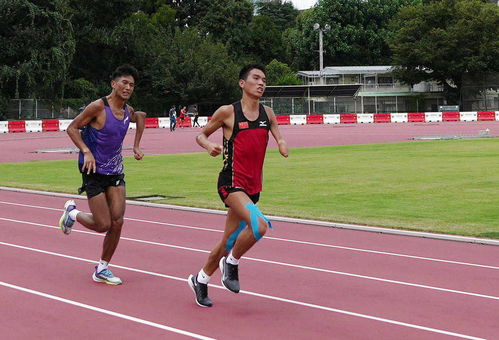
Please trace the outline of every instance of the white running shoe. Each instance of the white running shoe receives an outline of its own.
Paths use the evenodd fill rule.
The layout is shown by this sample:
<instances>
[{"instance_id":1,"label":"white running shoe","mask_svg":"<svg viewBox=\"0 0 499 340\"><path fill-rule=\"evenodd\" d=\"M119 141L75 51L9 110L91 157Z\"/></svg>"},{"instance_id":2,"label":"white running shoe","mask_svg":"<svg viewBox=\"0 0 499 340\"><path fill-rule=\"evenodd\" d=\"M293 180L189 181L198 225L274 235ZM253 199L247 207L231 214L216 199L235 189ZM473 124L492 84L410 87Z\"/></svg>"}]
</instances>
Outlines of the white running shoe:
<instances>
[{"instance_id":1,"label":"white running shoe","mask_svg":"<svg viewBox=\"0 0 499 340\"><path fill-rule=\"evenodd\" d=\"M114 276L112 272L107 268L97 273L97 265L94 272L92 276L93 281L98 282L100 282L112 285L118 285L122 284L122 280L118 277Z\"/></svg>"},{"instance_id":2,"label":"white running shoe","mask_svg":"<svg viewBox=\"0 0 499 340\"><path fill-rule=\"evenodd\" d=\"M69 200L65 203L64 208L64 212L61 217L59 221L59 226L62 232L67 235L71 233L72 227L75 221L69 216L69 212L76 208L76 204L74 200Z\"/></svg>"}]
</instances>

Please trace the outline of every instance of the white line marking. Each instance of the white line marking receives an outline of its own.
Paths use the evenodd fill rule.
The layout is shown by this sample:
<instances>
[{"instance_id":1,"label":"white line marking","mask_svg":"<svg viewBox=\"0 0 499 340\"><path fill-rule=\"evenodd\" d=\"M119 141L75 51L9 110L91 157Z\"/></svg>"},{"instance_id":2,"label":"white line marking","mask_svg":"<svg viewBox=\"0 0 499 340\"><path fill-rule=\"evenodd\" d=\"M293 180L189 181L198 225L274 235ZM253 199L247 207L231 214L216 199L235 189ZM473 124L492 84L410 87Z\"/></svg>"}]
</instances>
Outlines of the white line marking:
<instances>
[{"instance_id":1,"label":"white line marking","mask_svg":"<svg viewBox=\"0 0 499 340\"><path fill-rule=\"evenodd\" d=\"M351 224L334 222L311 220L267 215L271 220L291 223L320 226L331 228L344 229L395 235L443 240L499 246L499 240L470 237L446 234L442 234L387 228ZM130 200L126 200L127 204L132 205L184 211L222 215L226 215L226 211L211 209L181 206L168 204L164 204L144 202ZM79 195L58 193L17 188L5 187L0 186L0 190L57 197L80 199L86 200L86 197Z\"/></svg>"},{"instance_id":2,"label":"white line marking","mask_svg":"<svg viewBox=\"0 0 499 340\"><path fill-rule=\"evenodd\" d=\"M299 301L263 294L242 290L240 293L258 297L271 300L283 302L306 307L332 312L363 318L400 326L422 330L430 332L453 336L466 339L481 340L485 340L485 339L438 329L412 324L384 318L338 309ZM91 260L67 255L18 245L0 242L0 245L3 245L50 255L58 256L75 260L95 263ZM178 277L147 271L118 265L113 265L113 267L155 276L171 279L178 281L186 282L186 279ZM226 289L219 285L210 284L210 287L221 289Z\"/></svg>"},{"instance_id":3,"label":"white line marking","mask_svg":"<svg viewBox=\"0 0 499 340\"><path fill-rule=\"evenodd\" d=\"M268 236L264 236L265 239L270 240L294 243L324 247L361 252L398 257L409 258L419 260L438 262L452 264L499 270L499 267L495 266L477 264L464 262L433 258L411 255L388 252L365 249L350 247L326 244L321 243L288 239ZM127 220L144 223L169 226L170 227L189 229L212 232L223 233L223 231L221 230L177 224L133 218L124 218ZM62 209L30 205L0 201L0 204L6 204L46 210L62 211Z\"/></svg>"},{"instance_id":4,"label":"white line marking","mask_svg":"<svg viewBox=\"0 0 499 340\"><path fill-rule=\"evenodd\" d=\"M438 287L401 281L387 279L376 277L344 272L325 269L303 265L299 265L249 257L244 256L244 259L259 262L289 267L315 271L338 275L370 280L406 286L439 291L488 299L499 300L499 297L476 293L462 291ZM209 253L211 251L194 248L174 245L125 237L121 236L120 240L123 240L140 243L165 247L184 250L205 253ZM2 218L0 216L0 220L43 227L53 229L60 229L57 227L31 222ZM73 230L73 232L96 236L104 237L106 235L88 231Z\"/></svg>"},{"instance_id":5,"label":"white line marking","mask_svg":"<svg viewBox=\"0 0 499 340\"><path fill-rule=\"evenodd\" d=\"M184 335L187 336L198 339L209 340L213 340L213 338L208 337L194 333L157 323L120 313L115 312L90 305L67 299L49 294L34 290L15 285L0 281L0 285L9 288L14 289L46 298L54 300L75 306L116 317L141 324Z\"/></svg>"}]
</instances>

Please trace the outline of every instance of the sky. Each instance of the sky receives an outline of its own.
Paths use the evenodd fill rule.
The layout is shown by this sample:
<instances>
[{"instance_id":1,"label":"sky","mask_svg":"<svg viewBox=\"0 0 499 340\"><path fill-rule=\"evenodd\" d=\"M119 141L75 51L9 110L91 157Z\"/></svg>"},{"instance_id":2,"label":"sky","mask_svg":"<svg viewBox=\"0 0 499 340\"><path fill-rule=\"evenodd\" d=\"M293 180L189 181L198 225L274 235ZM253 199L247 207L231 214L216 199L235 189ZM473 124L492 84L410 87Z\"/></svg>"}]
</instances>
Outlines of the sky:
<instances>
[{"instance_id":1,"label":"sky","mask_svg":"<svg viewBox=\"0 0 499 340\"><path fill-rule=\"evenodd\" d=\"M293 2L294 7L301 10L302 9L307 9L312 7L316 4L317 0L291 0L292 4Z\"/></svg>"}]
</instances>

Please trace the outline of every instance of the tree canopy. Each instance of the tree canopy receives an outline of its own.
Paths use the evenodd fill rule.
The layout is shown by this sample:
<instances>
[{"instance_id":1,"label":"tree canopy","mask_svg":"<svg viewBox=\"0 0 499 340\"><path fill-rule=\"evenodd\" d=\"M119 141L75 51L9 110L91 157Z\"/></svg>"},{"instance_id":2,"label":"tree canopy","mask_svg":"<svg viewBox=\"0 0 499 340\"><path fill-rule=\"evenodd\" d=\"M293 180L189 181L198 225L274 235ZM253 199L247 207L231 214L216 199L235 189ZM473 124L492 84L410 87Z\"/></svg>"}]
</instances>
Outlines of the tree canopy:
<instances>
[{"instance_id":1,"label":"tree canopy","mask_svg":"<svg viewBox=\"0 0 499 340\"><path fill-rule=\"evenodd\" d=\"M299 12L288 1L212 0L119 0L111 1L89 0L0 0L0 106L11 98L42 98L60 102L70 100L78 106L110 92L109 76L118 65L129 62L139 70L140 76L132 103L137 108L157 114L172 104L214 103L219 105L238 98L237 77L238 69L245 64L257 62L269 66L269 84L297 84L296 71L318 69L318 31L313 29L314 23L331 28L323 31L325 65L401 65L397 75L409 84L428 79L436 79L452 90L461 86L464 74L469 80L472 74L498 69L498 7L481 0L319 0L316 7Z\"/></svg>"},{"instance_id":2,"label":"tree canopy","mask_svg":"<svg viewBox=\"0 0 499 340\"><path fill-rule=\"evenodd\" d=\"M455 103L459 103L459 97L464 80L472 75L480 75L486 73L499 72L499 6L480 0L442 0L438 1L427 1L423 4L402 9L393 22L394 36L389 42L393 53L393 63L398 66L397 77L407 83L413 84L426 80L434 80L444 85L449 99Z\"/></svg>"}]
</instances>

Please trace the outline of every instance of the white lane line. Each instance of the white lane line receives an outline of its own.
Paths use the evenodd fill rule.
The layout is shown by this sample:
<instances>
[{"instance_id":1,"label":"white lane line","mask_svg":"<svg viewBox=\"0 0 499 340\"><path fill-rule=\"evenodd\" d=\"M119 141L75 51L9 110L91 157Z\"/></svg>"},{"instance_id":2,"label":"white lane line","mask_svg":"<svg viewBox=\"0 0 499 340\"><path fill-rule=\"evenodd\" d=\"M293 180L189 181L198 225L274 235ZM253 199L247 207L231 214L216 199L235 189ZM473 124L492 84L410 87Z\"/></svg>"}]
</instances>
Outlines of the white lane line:
<instances>
[{"instance_id":1,"label":"white lane line","mask_svg":"<svg viewBox=\"0 0 499 340\"><path fill-rule=\"evenodd\" d=\"M499 270L498 266L485 265L465 262L419 256L373 250L358 248L334 245L305 241L273 237L269 236L264 236L265 239L270 240L286 242L307 245L338 249L382 255L399 257L427 261L437 262L467 266ZM177 224L133 218L124 218L127 220L150 224L161 225L178 228L189 229L212 232L223 233L223 231L221 230ZM0 201L0 204L6 204L46 210L61 211L63 210L54 208L40 206L30 205Z\"/></svg>"},{"instance_id":2,"label":"white lane line","mask_svg":"<svg viewBox=\"0 0 499 340\"><path fill-rule=\"evenodd\" d=\"M464 339L485 340L481 338L433 328L407 323L389 319L338 309L284 298L242 290L240 293L267 299L321 310L343 314L381 322L436 333L453 336ZM8 243L0 241L0 245L8 246L40 253L57 256L70 259L87 262L96 262L91 260L43 250ZM187 279L163 274L113 264L113 267L149 275L151 275L171 279L178 281L186 282ZM226 289L219 285L210 284L210 286L219 289Z\"/></svg>"},{"instance_id":3,"label":"white lane line","mask_svg":"<svg viewBox=\"0 0 499 340\"><path fill-rule=\"evenodd\" d=\"M266 263L288 267L310 270L332 274L358 278L400 285L439 291L482 298L495 300L499 300L499 297L477 293L468 292L444 288L408 282L387 279L376 277L344 272L325 269L303 265L299 265L249 257L243 257L247 260ZM193 248L174 245L125 237L121 237L120 240L123 240L140 243L178 249L204 253L210 253L210 251ZM57 227L31 222L2 218L0 220L43 227L45 228L60 229ZM81 233L96 236L104 237L106 235L93 232L76 230L73 230L73 232Z\"/></svg>"},{"instance_id":4,"label":"white lane line","mask_svg":"<svg viewBox=\"0 0 499 340\"><path fill-rule=\"evenodd\" d=\"M499 246L499 240L484 238L471 237L446 234L441 234L426 232L422 232L399 229L378 227L363 225L359 225L335 222L324 221L277 216L268 215L267 217L274 221L307 225L320 226L330 228L342 229L395 235L413 237L469 243ZM158 203L154 203L130 200L126 200L127 205L131 205L181 211L185 211L197 213L204 213L220 215L226 215L226 211L219 210ZM0 186L0 190L48 196L86 200L86 197L79 195L50 192L17 188L6 187Z\"/></svg>"},{"instance_id":5,"label":"white lane line","mask_svg":"<svg viewBox=\"0 0 499 340\"><path fill-rule=\"evenodd\" d=\"M67 299L20 286L0 281L0 285L5 287L18 290L27 293L39 296L64 303L96 312L105 314L141 324L144 325L153 327L179 334L198 339L207 340L213 340L213 338L208 337L187 331L165 325L153 322L135 317L97 307L79 302Z\"/></svg>"}]
</instances>

